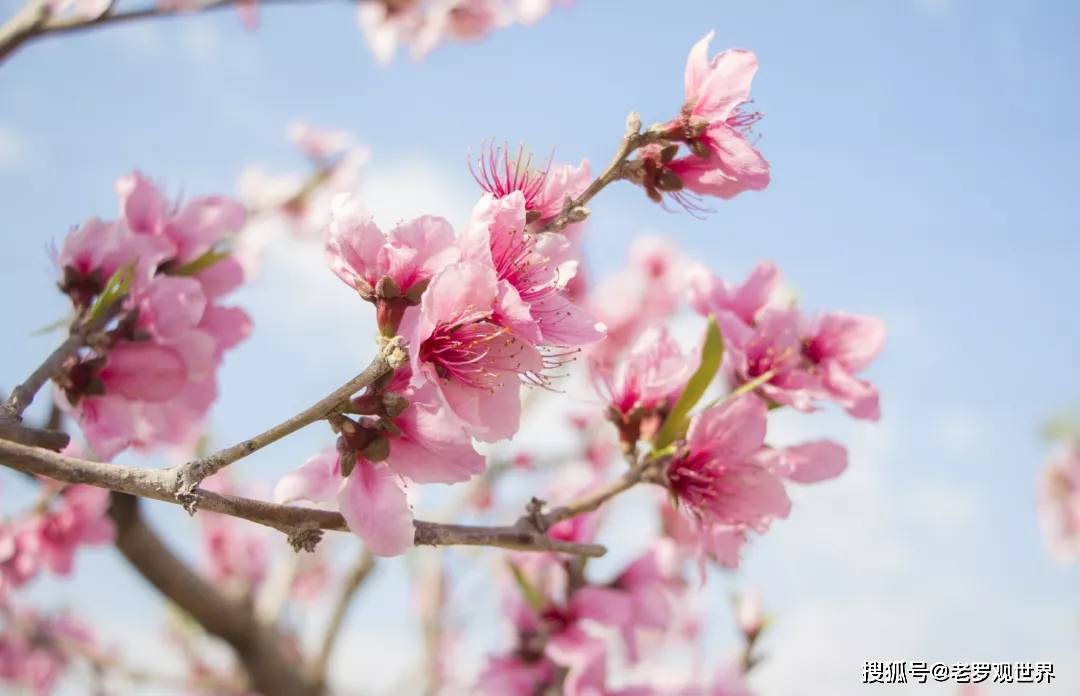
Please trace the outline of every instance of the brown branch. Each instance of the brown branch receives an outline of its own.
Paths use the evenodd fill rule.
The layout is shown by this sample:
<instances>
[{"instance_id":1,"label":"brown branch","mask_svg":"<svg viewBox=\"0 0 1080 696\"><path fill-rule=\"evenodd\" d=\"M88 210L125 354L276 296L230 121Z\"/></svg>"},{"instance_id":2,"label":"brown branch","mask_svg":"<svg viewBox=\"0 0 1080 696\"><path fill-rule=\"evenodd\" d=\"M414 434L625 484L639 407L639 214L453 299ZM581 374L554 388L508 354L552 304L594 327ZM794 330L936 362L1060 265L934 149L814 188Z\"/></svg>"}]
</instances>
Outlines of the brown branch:
<instances>
[{"instance_id":1,"label":"brown branch","mask_svg":"<svg viewBox=\"0 0 1080 696\"><path fill-rule=\"evenodd\" d=\"M24 382L15 387L2 407L3 414L16 420L21 420L22 415L32 402L38 392L60 369L65 360L74 355L87 344L89 338L103 329L122 310L123 298L119 298L93 318L78 318L73 323L67 339L59 346L28 376Z\"/></svg>"},{"instance_id":2,"label":"brown branch","mask_svg":"<svg viewBox=\"0 0 1080 696\"><path fill-rule=\"evenodd\" d=\"M373 570L375 563L374 556L365 549L348 570L331 610L330 618L323 634L318 650L308 667L308 678L319 685L325 684L328 664L349 608L356 592Z\"/></svg>"},{"instance_id":3,"label":"brown branch","mask_svg":"<svg viewBox=\"0 0 1080 696\"><path fill-rule=\"evenodd\" d=\"M641 133L641 117L635 112L631 112L626 119L626 129L619 146L607 168L576 198L568 198L565 202L562 212L542 227L539 232L556 232L570 224L583 221L590 213L586 206L597 194L610 184L624 177L624 170L627 160L638 148L664 140L665 136L663 131L654 127Z\"/></svg>"},{"instance_id":4,"label":"brown branch","mask_svg":"<svg viewBox=\"0 0 1080 696\"><path fill-rule=\"evenodd\" d=\"M201 481L240 459L313 423L326 418L342 407L353 394L387 376L407 360L403 342L400 338L384 342L376 356L364 371L307 409L255 436L203 458L189 462L177 469L175 483L179 499L189 512L193 513L199 504L199 498L194 494Z\"/></svg>"},{"instance_id":5,"label":"brown branch","mask_svg":"<svg viewBox=\"0 0 1080 696\"><path fill-rule=\"evenodd\" d=\"M227 642L236 652L256 691L267 696L289 696L321 693L321 689L305 679L296 666L288 660L281 637L274 628L261 625L256 619L249 603L224 595L213 585L192 570L169 549L146 524L139 511L138 500L130 496L114 494L109 512L117 527L116 546L131 565L161 593L188 613L208 632Z\"/></svg>"},{"instance_id":6,"label":"brown branch","mask_svg":"<svg viewBox=\"0 0 1080 696\"><path fill-rule=\"evenodd\" d=\"M144 19L183 16L228 8L239 4L239 0L204 0L191 9L179 5L173 8L159 6L155 4L132 10L117 12L111 7L98 17L88 19L79 17L52 18L44 0L30 0L27 4L0 27L0 62L5 59L22 45L34 39L77 32ZM261 0L260 4L310 4L324 0Z\"/></svg>"},{"instance_id":7,"label":"brown branch","mask_svg":"<svg viewBox=\"0 0 1080 696\"><path fill-rule=\"evenodd\" d=\"M150 469L90 461L12 442L0 441L0 463L17 470L48 477L66 483L92 485L117 492L175 504L184 504L175 486L176 469ZM522 551L558 552L575 555L602 556L607 550L599 544L580 544L550 538L528 518L524 518L514 525L489 527L444 524L415 520L414 544L430 546L490 546ZM192 493L198 509L245 519L276 529L288 535L294 546L310 548L318 541L322 530L342 531L348 528L340 513L297 506L281 505L253 499L226 495L195 489ZM571 516L556 509L561 519Z\"/></svg>"}]
</instances>

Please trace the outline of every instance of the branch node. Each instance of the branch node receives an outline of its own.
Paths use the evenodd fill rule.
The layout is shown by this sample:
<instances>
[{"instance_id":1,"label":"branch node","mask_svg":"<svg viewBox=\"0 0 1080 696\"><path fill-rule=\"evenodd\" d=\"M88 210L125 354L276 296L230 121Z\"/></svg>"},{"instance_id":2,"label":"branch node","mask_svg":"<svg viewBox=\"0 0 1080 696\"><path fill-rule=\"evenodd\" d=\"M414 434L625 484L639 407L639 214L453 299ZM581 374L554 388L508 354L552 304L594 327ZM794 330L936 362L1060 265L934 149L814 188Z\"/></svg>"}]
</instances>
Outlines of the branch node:
<instances>
[{"instance_id":1,"label":"branch node","mask_svg":"<svg viewBox=\"0 0 1080 696\"><path fill-rule=\"evenodd\" d=\"M387 338L380 336L378 340L380 353L387 364L392 370L396 370L405 365L409 359L406 340L400 336L395 336Z\"/></svg>"},{"instance_id":2,"label":"branch node","mask_svg":"<svg viewBox=\"0 0 1080 696\"><path fill-rule=\"evenodd\" d=\"M323 530L316 527L308 527L299 529L288 534L288 541L295 552L305 551L310 553L314 552L323 535Z\"/></svg>"}]
</instances>

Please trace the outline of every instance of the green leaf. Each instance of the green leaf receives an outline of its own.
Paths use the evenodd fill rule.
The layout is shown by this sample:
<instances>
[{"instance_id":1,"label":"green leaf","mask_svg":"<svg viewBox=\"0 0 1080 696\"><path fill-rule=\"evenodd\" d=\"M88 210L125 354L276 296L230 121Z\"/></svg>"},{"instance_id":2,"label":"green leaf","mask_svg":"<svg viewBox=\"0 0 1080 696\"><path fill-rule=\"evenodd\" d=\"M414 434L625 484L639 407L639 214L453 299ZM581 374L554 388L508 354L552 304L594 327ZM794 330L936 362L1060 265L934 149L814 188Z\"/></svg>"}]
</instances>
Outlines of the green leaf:
<instances>
[{"instance_id":1,"label":"green leaf","mask_svg":"<svg viewBox=\"0 0 1080 696\"><path fill-rule=\"evenodd\" d=\"M545 603L544 599L540 591L527 579L522 571L517 565L512 562L508 562L511 571L515 581L521 591L524 598L531 608L538 613L543 610Z\"/></svg>"},{"instance_id":2,"label":"green leaf","mask_svg":"<svg viewBox=\"0 0 1080 696\"><path fill-rule=\"evenodd\" d=\"M689 413L702 397L718 372L722 361L724 350L724 340L714 317L710 317L707 326L701 354L701 360L698 368L689 380L678 400L668 415L653 442L653 453L660 452L669 446L685 433L689 420Z\"/></svg>"},{"instance_id":3,"label":"green leaf","mask_svg":"<svg viewBox=\"0 0 1080 696\"><path fill-rule=\"evenodd\" d=\"M88 318L92 320L100 316L127 293L133 280L135 263L120 268L111 276L89 311Z\"/></svg>"},{"instance_id":4,"label":"green leaf","mask_svg":"<svg viewBox=\"0 0 1080 696\"><path fill-rule=\"evenodd\" d=\"M34 330L31 334L33 336L39 336L54 332L64 328L70 324L72 320L72 316L65 316L47 325Z\"/></svg>"},{"instance_id":5,"label":"green leaf","mask_svg":"<svg viewBox=\"0 0 1080 696\"><path fill-rule=\"evenodd\" d=\"M231 254L228 250L216 249L210 249L195 259L187 263L169 270L167 274L177 276L192 276L212 266L222 260L229 257Z\"/></svg>"}]
</instances>

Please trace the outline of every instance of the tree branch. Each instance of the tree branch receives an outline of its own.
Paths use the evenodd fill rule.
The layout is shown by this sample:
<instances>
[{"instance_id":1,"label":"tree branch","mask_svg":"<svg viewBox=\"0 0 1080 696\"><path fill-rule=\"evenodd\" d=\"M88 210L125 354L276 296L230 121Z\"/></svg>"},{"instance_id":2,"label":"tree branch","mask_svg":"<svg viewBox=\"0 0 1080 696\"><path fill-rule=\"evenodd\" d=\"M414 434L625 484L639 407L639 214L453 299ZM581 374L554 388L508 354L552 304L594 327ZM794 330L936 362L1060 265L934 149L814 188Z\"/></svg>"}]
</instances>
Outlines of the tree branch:
<instances>
[{"instance_id":1,"label":"tree branch","mask_svg":"<svg viewBox=\"0 0 1080 696\"><path fill-rule=\"evenodd\" d=\"M130 495L182 505L181 495L176 491L176 469L149 469L86 460L12 442L0 441L0 462L11 468L72 484L87 484ZM419 546L491 546L522 551L558 552L575 555L600 556L607 551L602 545L573 543L549 538L528 517L513 525L488 527L444 524L415 520L414 543ZM196 489L192 493L198 509L245 519L276 529L288 535L293 546L311 548L318 541L322 530L342 531L348 528L340 513L304 507L283 505ZM574 513L560 513L557 508L552 514L559 513L564 520Z\"/></svg>"},{"instance_id":2,"label":"tree branch","mask_svg":"<svg viewBox=\"0 0 1080 696\"><path fill-rule=\"evenodd\" d=\"M114 493L109 513L117 527L116 546L133 567L161 593L188 613L208 632L227 642L236 652L255 689L266 696L288 696L320 693L321 689L306 680L286 656L280 636L273 627L263 626L256 619L249 603L225 596L214 586L192 570L171 551L146 524L140 513L137 498Z\"/></svg>"},{"instance_id":3,"label":"tree branch","mask_svg":"<svg viewBox=\"0 0 1080 696\"><path fill-rule=\"evenodd\" d=\"M0 27L0 62L5 59L22 45L32 40L53 35L60 35L143 19L172 17L214 11L239 5L241 0L203 0L190 9L179 3L173 8L153 4L140 8L116 13L111 6L100 16L88 19L79 17L52 18L47 5L41 0L31 0ZM328 0L260 0L262 5L293 3L298 4L311 4Z\"/></svg>"},{"instance_id":4,"label":"tree branch","mask_svg":"<svg viewBox=\"0 0 1080 696\"><path fill-rule=\"evenodd\" d=\"M175 483L179 500L189 512L193 513L199 503L199 498L194 494L198 486L203 480L238 460L311 424L327 417L342 407L352 395L364 388L370 386L402 365L407 359L403 341L399 338L383 342L378 354L364 371L313 405L288 419L251 438L197 460L191 461L177 469Z\"/></svg>"},{"instance_id":5,"label":"tree branch","mask_svg":"<svg viewBox=\"0 0 1080 696\"><path fill-rule=\"evenodd\" d=\"M349 607L356 592L373 570L375 563L374 556L365 549L348 570L332 607L329 621L323 634L318 650L308 667L308 678L319 685L325 684L328 664Z\"/></svg>"},{"instance_id":6,"label":"tree branch","mask_svg":"<svg viewBox=\"0 0 1080 696\"><path fill-rule=\"evenodd\" d=\"M562 212L541 228L540 233L558 231L570 224L583 221L589 214L586 204L608 185L624 177L624 166L631 155L639 148L665 139L664 132L651 128L641 133L641 117L634 111L627 116L626 130L618 148L607 168L576 198L568 198L565 202Z\"/></svg>"}]
</instances>

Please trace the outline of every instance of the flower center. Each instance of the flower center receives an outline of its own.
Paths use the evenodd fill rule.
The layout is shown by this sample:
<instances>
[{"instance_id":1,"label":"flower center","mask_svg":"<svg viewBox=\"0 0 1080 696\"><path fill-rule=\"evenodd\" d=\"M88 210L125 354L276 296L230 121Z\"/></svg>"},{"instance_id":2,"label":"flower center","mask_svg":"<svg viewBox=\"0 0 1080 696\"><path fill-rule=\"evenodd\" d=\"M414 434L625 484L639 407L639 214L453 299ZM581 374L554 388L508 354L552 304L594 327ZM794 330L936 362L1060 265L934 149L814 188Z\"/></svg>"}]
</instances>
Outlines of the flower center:
<instances>
[{"instance_id":1,"label":"flower center","mask_svg":"<svg viewBox=\"0 0 1080 696\"><path fill-rule=\"evenodd\" d=\"M484 320L460 324L440 324L421 345L419 354L421 360L432 364L440 377L447 380L454 380L479 389L492 389L500 385L502 374L507 371L517 371L511 366L503 364L505 352L503 348L514 341L508 330Z\"/></svg>"},{"instance_id":2,"label":"flower center","mask_svg":"<svg viewBox=\"0 0 1080 696\"><path fill-rule=\"evenodd\" d=\"M527 212L536 209L538 200L551 164L550 158L544 169L532 169L532 154L525 151L524 147L520 145L515 157L511 160L508 146L500 147L485 146L476 162L479 170L474 170L471 161L469 165L470 171L482 189L498 198L502 198L515 191L520 191L525 199L525 205Z\"/></svg>"}]
</instances>

